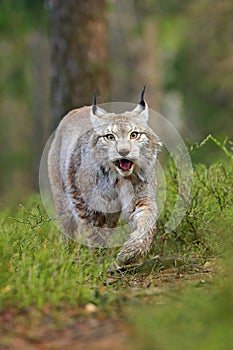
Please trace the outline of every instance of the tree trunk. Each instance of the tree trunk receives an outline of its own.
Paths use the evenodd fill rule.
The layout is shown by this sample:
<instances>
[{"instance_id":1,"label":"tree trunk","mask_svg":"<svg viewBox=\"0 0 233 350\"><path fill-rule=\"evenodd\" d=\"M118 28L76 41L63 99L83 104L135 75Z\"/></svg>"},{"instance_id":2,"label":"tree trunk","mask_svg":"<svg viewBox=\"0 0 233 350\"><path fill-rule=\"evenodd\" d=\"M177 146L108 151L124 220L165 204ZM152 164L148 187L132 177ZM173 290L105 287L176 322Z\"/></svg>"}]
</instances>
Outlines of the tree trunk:
<instances>
[{"instance_id":1,"label":"tree trunk","mask_svg":"<svg viewBox=\"0 0 233 350\"><path fill-rule=\"evenodd\" d=\"M32 183L33 189L38 190L38 172L41 156L46 142L49 135L48 130L49 102L49 81L48 77L49 63L49 54L48 39L36 31L28 37L28 43L29 45L31 62L30 73L32 84L31 94L32 98L32 138L30 147L32 154Z\"/></svg>"},{"instance_id":2,"label":"tree trunk","mask_svg":"<svg viewBox=\"0 0 233 350\"><path fill-rule=\"evenodd\" d=\"M162 91L160 54L158 38L157 20L155 16L147 16L146 19L139 13L140 9L137 6L134 0L119 0L114 2L114 10L110 14L109 33L109 52L112 68L113 66L111 87L113 96L115 101L130 102L137 103L140 92L145 84L147 85L145 98L148 102L150 107L160 112L161 107L163 91Z\"/></svg>"},{"instance_id":3,"label":"tree trunk","mask_svg":"<svg viewBox=\"0 0 233 350\"><path fill-rule=\"evenodd\" d=\"M56 128L61 118L71 109L92 103L93 93L101 94L103 101L108 99L109 84L108 71L106 63L107 59L107 32L106 9L106 0L87 0L83 1L71 0L49 0L51 11L50 19L51 33L51 131Z\"/></svg>"}]
</instances>

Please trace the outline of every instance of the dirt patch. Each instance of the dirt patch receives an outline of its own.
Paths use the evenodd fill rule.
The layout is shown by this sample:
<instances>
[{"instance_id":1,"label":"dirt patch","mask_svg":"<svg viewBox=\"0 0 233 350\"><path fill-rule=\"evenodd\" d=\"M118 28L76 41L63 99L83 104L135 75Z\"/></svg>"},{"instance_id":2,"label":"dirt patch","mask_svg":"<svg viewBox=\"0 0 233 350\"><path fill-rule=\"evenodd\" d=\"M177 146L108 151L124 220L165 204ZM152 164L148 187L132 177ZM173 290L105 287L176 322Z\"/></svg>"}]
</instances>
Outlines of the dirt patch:
<instances>
[{"instance_id":1,"label":"dirt patch","mask_svg":"<svg viewBox=\"0 0 233 350\"><path fill-rule=\"evenodd\" d=\"M123 348L130 333L130 331L123 320L113 320L102 315L88 316L83 314L83 310L79 310L68 309L64 310L65 316L61 311L61 318L57 315L41 314L35 310L18 313L16 310L10 309L1 312L0 319L1 330L0 347L1 350L20 350L40 350L81 349L111 349L113 350Z\"/></svg>"}]
</instances>

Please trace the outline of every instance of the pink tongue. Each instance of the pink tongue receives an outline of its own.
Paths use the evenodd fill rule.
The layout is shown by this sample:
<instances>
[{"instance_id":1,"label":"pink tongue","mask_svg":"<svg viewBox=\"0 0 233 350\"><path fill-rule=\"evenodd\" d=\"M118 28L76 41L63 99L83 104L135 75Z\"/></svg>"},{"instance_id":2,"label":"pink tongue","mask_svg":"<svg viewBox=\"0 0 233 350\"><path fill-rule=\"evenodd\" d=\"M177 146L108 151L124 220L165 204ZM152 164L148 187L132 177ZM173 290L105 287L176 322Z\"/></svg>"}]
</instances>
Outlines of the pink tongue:
<instances>
[{"instance_id":1,"label":"pink tongue","mask_svg":"<svg viewBox=\"0 0 233 350\"><path fill-rule=\"evenodd\" d=\"M131 166L131 162L129 161L120 161L120 167L124 170L126 171L130 169Z\"/></svg>"}]
</instances>

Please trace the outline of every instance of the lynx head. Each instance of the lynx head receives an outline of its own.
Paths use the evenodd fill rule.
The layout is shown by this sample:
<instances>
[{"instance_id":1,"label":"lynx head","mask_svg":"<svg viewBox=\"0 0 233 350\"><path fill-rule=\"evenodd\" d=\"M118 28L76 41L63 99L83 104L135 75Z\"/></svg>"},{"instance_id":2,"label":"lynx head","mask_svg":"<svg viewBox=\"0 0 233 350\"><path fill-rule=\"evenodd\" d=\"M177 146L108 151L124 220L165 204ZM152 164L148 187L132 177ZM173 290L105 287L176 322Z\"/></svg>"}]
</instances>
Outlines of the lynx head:
<instances>
[{"instance_id":1,"label":"lynx head","mask_svg":"<svg viewBox=\"0 0 233 350\"><path fill-rule=\"evenodd\" d=\"M96 105L96 98L94 98L94 103L91 109L90 114L91 121L94 128L94 133L91 139L93 155L98 164L107 170L112 168L119 174L124 177L128 176L135 172L142 178L151 167L155 165L157 154L161 144L158 138L148 126L149 114L149 109L144 97L145 88L144 86L139 104L131 111L127 111L121 114L108 113Z\"/></svg>"}]
</instances>

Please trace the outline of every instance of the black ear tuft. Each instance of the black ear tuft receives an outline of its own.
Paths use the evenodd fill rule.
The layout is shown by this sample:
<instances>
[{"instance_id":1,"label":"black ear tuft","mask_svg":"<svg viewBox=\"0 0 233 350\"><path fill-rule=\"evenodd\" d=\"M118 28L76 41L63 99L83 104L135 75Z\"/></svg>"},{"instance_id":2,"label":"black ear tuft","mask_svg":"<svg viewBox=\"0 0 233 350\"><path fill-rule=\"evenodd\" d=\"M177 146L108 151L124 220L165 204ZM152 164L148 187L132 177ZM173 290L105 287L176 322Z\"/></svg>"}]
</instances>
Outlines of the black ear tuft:
<instances>
[{"instance_id":1,"label":"black ear tuft","mask_svg":"<svg viewBox=\"0 0 233 350\"><path fill-rule=\"evenodd\" d=\"M95 113L97 108L97 101L96 92L94 92L93 104L92 109L94 114Z\"/></svg>"},{"instance_id":2,"label":"black ear tuft","mask_svg":"<svg viewBox=\"0 0 233 350\"><path fill-rule=\"evenodd\" d=\"M145 107L144 95L146 87L146 85L144 85L143 90L142 90L139 104L144 107Z\"/></svg>"}]
</instances>

